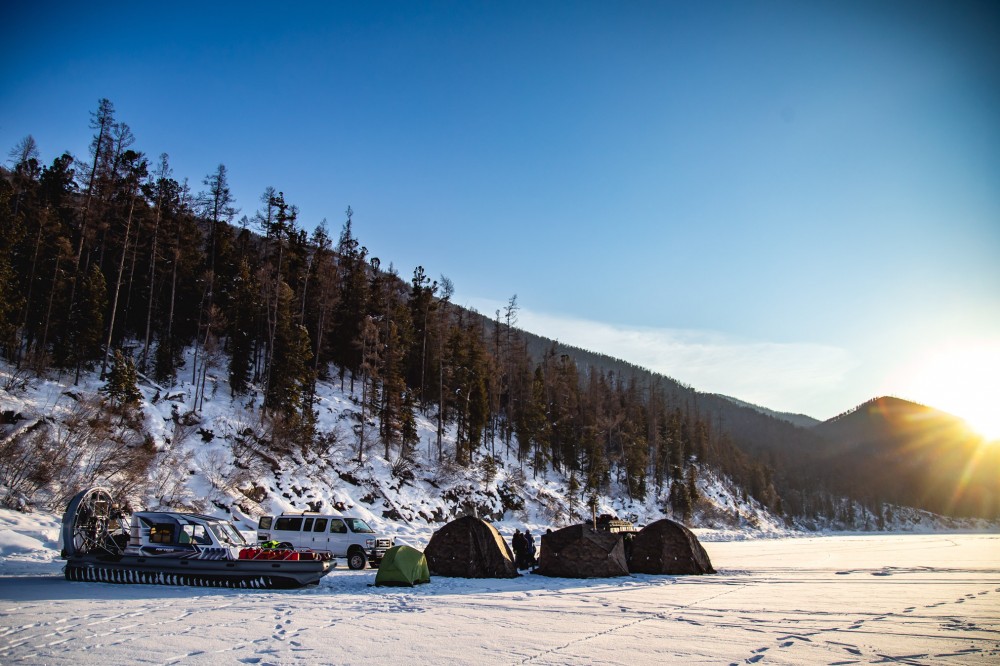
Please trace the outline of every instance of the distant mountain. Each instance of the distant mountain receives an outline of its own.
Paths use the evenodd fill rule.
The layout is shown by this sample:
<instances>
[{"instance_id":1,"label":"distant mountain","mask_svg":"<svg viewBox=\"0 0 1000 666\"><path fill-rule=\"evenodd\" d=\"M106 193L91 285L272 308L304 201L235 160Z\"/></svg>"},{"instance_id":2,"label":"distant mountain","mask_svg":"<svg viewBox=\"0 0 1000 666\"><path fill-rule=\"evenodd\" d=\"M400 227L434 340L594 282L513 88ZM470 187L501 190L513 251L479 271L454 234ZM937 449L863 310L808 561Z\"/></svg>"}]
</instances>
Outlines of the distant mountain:
<instances>
[{"instance_id":1,"label":"distant mountain","mask_svg":"<svg viewBox=\"0 0 1000 666\"><path fill-rule=\"evenodd\" d=\"M756 485L754 495L760 497L760 488L771 483L781 497L781 510L793 515L833 515L835 503L821 498L846 497L877 512L883 504L908 506L954 517L976 517L994 519L1000 517L1000 446L989 447L969 430L962 419L926 406L890 397L874 399L824 423L806 415L782 413L728 396L701 392L672 379L617 359L525 334L534 354L551 347L574 358L581 367L595 367L638 378L643 385L661 381L676 398L707 419L720 435L728 439L752 461L764 465L767 477ZM723 467L722 472L732 474L734 469Z\"/></svg>"},{"instance_id":2,"label":"distant mountain","mask_svg":"<svg viewBox=\"0 0 1000 666\"><path fill-rule=\"evenodd\" d=\"M818 454L826 463L833 478L862 495L876 496L881 500L912 506L947 515L994 517L1000 514L1000 447L990 446L970 430L962 419L926 406L892 397L880 397L867 402L853 410L815 426L813 430L824 442Z\"/></svg>"},{"instance_id":3,"label":"distant mountain","mask_svg":"<svg viewBox=\"0 0 1000 666\"><path fill-rule=\"evenodd\" d=\"M729 401L739 406L749 408L766 415L792 424L802 428L811 428L821 423L820 420L804 414L780 412L773 410L729 396L721 394L712 394Z\"/></svg>"}]
</instances>

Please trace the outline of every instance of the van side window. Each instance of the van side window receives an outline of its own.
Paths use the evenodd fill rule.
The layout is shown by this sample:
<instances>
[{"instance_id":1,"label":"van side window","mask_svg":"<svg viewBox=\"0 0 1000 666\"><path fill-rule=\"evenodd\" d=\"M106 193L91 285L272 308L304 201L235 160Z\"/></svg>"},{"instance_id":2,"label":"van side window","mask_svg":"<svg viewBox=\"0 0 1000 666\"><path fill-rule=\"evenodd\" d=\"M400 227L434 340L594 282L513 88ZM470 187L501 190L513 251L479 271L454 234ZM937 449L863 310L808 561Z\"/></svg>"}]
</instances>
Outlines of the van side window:
<instances>
[{"instance_id":1,"label":"van side window","mask_svg":"<svg viewBox=\"0 0 1000 666\"><path fill-rule=\"evenodd\" d=\"M338 519L331 519L330 531L331 533L346 534L347 532L347 528L343 521Z\"/></svg>"},{"instance_id":2,"label":"van side window","mask_svg":"<svg viewBox=\"0 0 1000 666\"><path fill-rule=\"evenodd\" d=\"M275 523L275 530L282 531L300 531L302 526L302 517L279 517Z\"/></svg>"},{"instance_id":3,"label":"van side window","mask_svg":"<svg viewBox=\"0 0 1000 666\"><path fill-rule=\"evenodd\" d=\"M305 518L302 530L307 532L312 531L314 518Z\"/></svg>"},{"instance_id":4,"label":"van side window","mask_svg":"<svg viewBox=\"0 0 1000 666\"><path fill-rule=\"evenodd\" d=\"M271 527L274 519L270 516L262 516L259 520L258 529L263 530L269 530Z\"/></svg>"},{"instance_id":5,"label":"van side window","mask_svg":"<svg viewBox=\"0 0 1000 666\"><path fill-rule=\"evenodd\" d=\"M316 518L313 530L315 532L325 532L327 525L327 519L323 518Z\"/></svg>"}]
</instances>

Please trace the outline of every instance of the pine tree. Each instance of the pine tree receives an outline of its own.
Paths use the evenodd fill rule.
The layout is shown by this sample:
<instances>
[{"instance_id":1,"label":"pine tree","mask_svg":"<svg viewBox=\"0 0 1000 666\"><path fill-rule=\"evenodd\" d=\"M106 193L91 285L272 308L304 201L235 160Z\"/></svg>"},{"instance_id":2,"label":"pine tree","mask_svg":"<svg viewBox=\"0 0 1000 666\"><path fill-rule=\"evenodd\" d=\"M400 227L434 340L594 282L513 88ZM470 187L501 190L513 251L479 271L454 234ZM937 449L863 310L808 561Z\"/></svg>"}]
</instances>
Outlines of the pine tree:
<instances>
[{"instance_id":1,"label":"pine tree","mask_svg":"<svg viewBox=\"0 0 1000 666\"><path fill-rule=\"evenodd\" d=\"M127 150L122 157L125 171L125 185L127 189L128 209L124 231L122 235L121 254L114 288L104 355L102 361L101 374L104 375L107 359L115 333L115 324L119 306L119 299L123 278L134 212L142 179L147 176L147 163L142 154Z\"/></svg>"},{"instance_id":2,"label":"pine tree","mask_svg":"<svg viewBox=\"0 0 1000 666\"><path fill-rule=\"evenodd\" d=\"M274 350L269 360L271 381L265 394L265 406L268 410L280 413L287 418L302 414L302 409L305 403L305 391L313 386L310 380L312 353L308 333L303 326L293 321L293 303L294 295L290 287L282 282L280 286L279 302L275 327Z\"/></svg>"},{"instance_id":3,"label":"pine tree","mask_svg":"<svg viewBox=\"0 0 1000 666\"><path fill-rule=\"evenodd\" d=\"M139 366L146 372L153 329L153 313L158 300L157 281L159 277L157 270L159 255L160 223L164 216L164 212L170 204L170 196L173 189L171 185L176 186L176 182L170 179L171 173L167 153L161 153L159 166L150 182L145 185L145 195L153 202L154 212L152 224L152 234L149 258L150 267L148 281L148 291L143 350Z\"/></svg>"},{"instance_id":4,"label":"pine tree","mask_svg":"<svg viewBox=\"0 0 1000 666\"><path fill-rule=\"evenodd\" d=\"M516 413L514 426L518 441L518 462L522 463L527 460L532 451L539 448L543 432L546 425L544 379L543 372L541 366L537 366L535 370L527 396L520 404Z\"/></svg>"},{"instance_id":5,"label":"pine tree","mask_svg":"<svg viewBox=\"0 0 1000 666\"><path fill-rule=\"evenodd\" d=\"M76 381L78 381L82 368L101 357L105 314L107 307L107 293L105 277L95 262L81 285L79 301L75 310L70 312L69 324L60 334L59 345L59 355L64 361L65 366L76 366Z\"/></svg>"},{"instance_id":6,"label":"pine tree","mask_svg":"<svg viewBox=\"0 0 1000 666\"><path fill-rule=\"evenodd\" d=\"M23 303L13 266L14 261L13 250L24 232L20 217L15 215L11 204L12 196L11 188L6 181L0 180L0 352L9 359L15 357L17 342L17 315Z\"/></svg>"},{"instance_id":7,"label":"pine tree","mask_svg":"<svg viewBox=\"0 0 1000 666\"><path fill-rule=\"evenodd\" d=\"M184 346L198 336L199 303L200 289L197 277L203 266L203 252L201 248L201 235L190 207L190 197L187 185L171 182L166 200L169 204L163 212L161 223L163 230L164 259L162 293L162 305L160 309L154 370L155 376L159 382L169 382L175 379Z\"/></svg>"},{"instance_id":8,"label":"pine tree","mask_svg":"<svg viewBox=\"0 0 1000 666\"><path fill-rule=\"evenodd\" d=\"M138 404L142 397L141 393L138 388L138 378L135 365L131 357L125 355L121 349L115 349L111 366L106 383L101 389L113 406L121 408Z\"/></svg>"},{"instance_id":9,"label":"pine tree","mask_svg":"<svg viewBox=\"0 0 1000 666\"><path fill-rule=\"evenodd\" d=\"M364 456L367 447L366 436L368 415L374 411L373 406L377 403L378 385L379 351L381 347L378 327L371 316L366 316L362 323L361 334L361 360L359 369L362 386L358 435L358 454L357 461L359 465L363 464Z\"/></svg>"},{"instance_id":10,"label":"pine tree","mask_svg":"<svg viewBox=\"0 0 1000 666\"><path fill-rule=\"evenodd\" d=\"M90 127L98 132L91 142L91 152L93 156L93 162L89 169L89 180L87 188L84 209L80 226L76 258L75 272L79 272L84 246L90 231L88 227L89 219L101 180L99 174L107 171L110 158L112 152L111 133L115 124L113 104L107 99L103 98L99 101L98 110L92 113Z\"/></svg>"},{"instance_id":11,"label":"pine tree","mask_svg":"<svg viewBox=\"0 0 1000 666\"><path fill-rule=\"evenodd\" d=\"M325 218L315 230L312 237L313 254L310 266L311 274L308 292L303 294L303 311L302 315L314 344L313 372L316 377L325 377L330 356L328 346L328 332L336 295L336 269L332 248L332 243L326 231Z\"/></svg>"},{"instance_id":12,"label":"pine tree","mask_svg":"<svg viewBox=\"0 0 1000 666\"><path fill-rule=\"evenodd\" d=\"M431 329L432 317L436 308L434 297L437 290L437 282L432 282L420 265L414 270L408 304L413 325L415 344L411 345L407 363L407 380L409 385L416 388L417 398L426 414L428 391L429 359L434 345L429 343L432 333Z\"/></svg>"},{"instance_id":13,"label":"pine tree","mask_svg":"<svg viewBox=\"0 0 1000 666\"><path fill-rule=\"evenodd\" d=\"M400 457L411 462L415 460L416 454L416 447L419 442L419 434L415 414L416 407L414 401L412 391L407 390L404 399L401 423L401 438L402 448Z\"/></svg>"},{"instance_id":14,"label":"pine tree","mask_svg":"<svg viewBox=\"0 0 1000 666\"><path fill-rule=\"evenodd\" d=\"M367 263L367 249L361 246L353 236L352 229L352 220L353 212L349 207L347 211L347 220L340 236L337 250L339 261L339 294L335 308L333 325L331 333L333 361L340 367L340 377L342 386L346 371L351 371L351 389L353 393L354 376L359 372L362 361L361 346L361 332L367 310L368 286L366 275Z\"/></svg>"},{"instance_id":15,"label":"pine tree","mask_svg":"<svg viewBox=\"0 0 1000 666\"><path fill-rule=\"evenodd\" d=\"M253 347L253 329L255 320L257 287L250 270L249 262L244 257L240 263L239 270L233 286L228 315L228 335L230 362L229 367L229 384L233 396L246 394L251 376L251 367Z\"/></svg>"}]
</instances>

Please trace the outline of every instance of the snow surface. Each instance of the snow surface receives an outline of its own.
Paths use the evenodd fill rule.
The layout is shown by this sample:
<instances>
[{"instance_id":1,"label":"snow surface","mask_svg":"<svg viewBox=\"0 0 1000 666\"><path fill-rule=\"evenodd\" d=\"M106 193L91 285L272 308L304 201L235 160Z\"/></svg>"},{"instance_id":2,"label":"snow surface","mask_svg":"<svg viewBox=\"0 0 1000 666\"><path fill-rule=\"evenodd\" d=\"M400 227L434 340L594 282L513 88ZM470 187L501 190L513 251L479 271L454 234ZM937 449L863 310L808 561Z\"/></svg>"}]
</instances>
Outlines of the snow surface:
<instances>
[{"instance_id":1,"label":"snow surface","mask_svg":"<svg viewBox=\"0 0 1000 666\"><path fill-rule=\"evenodd\" d=\"M431 583L413 588L374 588L375 570L350 571L341 566L314 587L290 591L244 591L185 587L67 582L54 543L59 521L52 515L0 511L0 663L61 664L476 664L819 663L996 664L1000 659L1000 534L891 534L752 539L704 544L719 574L707 576L633 576L579 581L528 574L509 581L433 577Z\"/></svg>"}]
</instances>

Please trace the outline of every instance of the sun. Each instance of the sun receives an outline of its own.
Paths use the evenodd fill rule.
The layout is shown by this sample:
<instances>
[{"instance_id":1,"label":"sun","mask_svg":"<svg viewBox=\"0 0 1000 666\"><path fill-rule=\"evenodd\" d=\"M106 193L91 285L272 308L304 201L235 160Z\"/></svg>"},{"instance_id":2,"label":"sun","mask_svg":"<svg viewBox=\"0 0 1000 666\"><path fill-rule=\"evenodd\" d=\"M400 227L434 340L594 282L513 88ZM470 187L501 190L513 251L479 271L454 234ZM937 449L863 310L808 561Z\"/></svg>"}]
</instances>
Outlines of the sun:
<instances>
[{"instance_id":1,"label":"sun","mask_svg":"<svg viewBox=\"0 0 1000 666\"><path fill-rule=\"evenodd\" d=\"M919 402L963 418L972 430L981 435L988 442L1000 445L1000 342L984 342L950 346L941 349L917 365L910 381L909 391Z\"/></svg>"}]
</instances>

